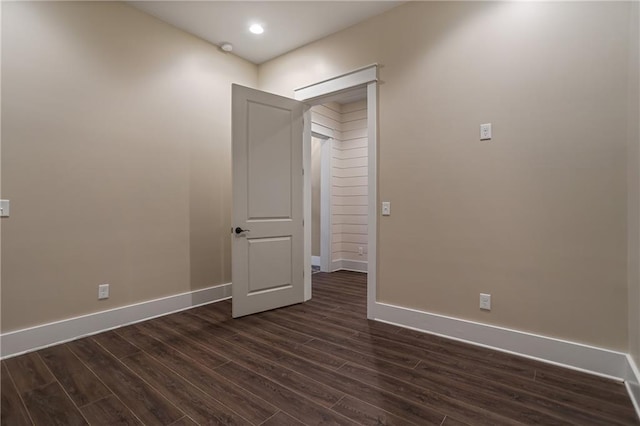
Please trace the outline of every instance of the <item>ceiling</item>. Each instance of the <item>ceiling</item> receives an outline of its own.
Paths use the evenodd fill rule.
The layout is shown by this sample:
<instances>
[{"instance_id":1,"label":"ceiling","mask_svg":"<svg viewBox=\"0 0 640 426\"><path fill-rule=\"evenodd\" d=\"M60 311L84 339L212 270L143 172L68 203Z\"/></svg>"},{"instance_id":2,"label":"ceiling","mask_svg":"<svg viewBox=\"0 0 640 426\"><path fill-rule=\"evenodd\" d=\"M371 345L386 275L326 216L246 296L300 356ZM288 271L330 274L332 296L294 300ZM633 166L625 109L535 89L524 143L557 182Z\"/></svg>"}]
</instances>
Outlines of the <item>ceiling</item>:
<instances>
[{"instance_id":1,"label":"ceiling","mask_svg":"<svg viewBox=\"0 0 640 426\"><path fill-rule=\"evenodd\" d=\"M227 42L233 45L233 53L256 64L260 64L292 50L386 11L402 3L402 1L392 1L130 1L129 4L176 27L217 45ZM259 35L252 34L248 29L252 23L260 23L264 28L264 33Z\"/></svg>"}]
</instances>

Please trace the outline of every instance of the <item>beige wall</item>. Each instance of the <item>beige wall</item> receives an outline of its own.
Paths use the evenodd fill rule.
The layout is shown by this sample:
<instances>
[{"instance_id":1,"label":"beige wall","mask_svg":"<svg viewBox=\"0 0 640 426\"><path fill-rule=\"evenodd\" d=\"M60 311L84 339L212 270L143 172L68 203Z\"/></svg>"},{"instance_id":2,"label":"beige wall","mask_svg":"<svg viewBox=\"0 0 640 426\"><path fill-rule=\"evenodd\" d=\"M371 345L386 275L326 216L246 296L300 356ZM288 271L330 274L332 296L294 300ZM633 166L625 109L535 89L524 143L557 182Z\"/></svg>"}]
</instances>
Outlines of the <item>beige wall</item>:
<instances>
[{"instance_id":1,"label":"beige wall","mask_svg":"<svg viewBox=\"0 0 640 426\"><path fill-rule=\"evenodd\" d=\"M393 202L393 215L379 219L379 300L401 305L631 352L640 365L640 316L638 187L637 24L637 3L461 3L413 2L258 67L260 88L291 96L294 89L375 62L380 63L379 116L379 198ZM256 67L120 3L2 3L2 197L12 200L12 218L2 220L2 332L230 281L230 82L256 86ZM487 144L477 141L479 123L493 122L495 139ZM493 293L493 312L481 313L477 308L479 291ZM97 302L97 284L111 283L111 299Z\"/></svg>"},{"instance_id":2,"label":"beige wall","mask_svg":"<svg viewBox=\"0 0 640 426\"><path fill-rule=\"evenodd\" d=\"M2 220L2 327L6 331L188 291L230 281L230 90L232 81L255 87L258 74L255 65L219 52L217 48L121 3L28 2L2 3L2 196L11 199L11 218ZM97 284L111 283L111 299L97 301Z\"/></svg>"},{"instance_id":3,"label":"beige wall","mask_svg":"<svg viewBox=\"0 0 640 426\"><path fill-rule=\"evenodd\" d=\"M627 350L627 211L626 164L628 25L630 3L410 2L379 16L259 66L259 88L291 96L294 89L376 62L380 64L379 109L379 199L392 201L392 216L379 218L379 246L378 301L620 350ZM493 122L494 139L490 142L478 141L479 123ZM493 294L493 310L488 313L478 310L479 292Z\"/></svg>"},{"instance_id":4,"label":"beige wall","mask_svg":"<svg viewBox=\"0 0 640 426\"><path fill-rule=\"evenodd\" d=\"M3 219L0 219L0 333L2 330L2 314L1 316L2 308L2 243L1 245L2 237L1 232ZM2 146L1 148L2 143L1 130L0 132L0 198L4 199L2 191L1 167L2 161ZM0 131L2 128L2 116L1 112L2 108L2 84L0 83ZM2 21L2 16L3 4L4 3L0 2L0 25ZM2 32L0 27L0 54L1 56L2 42ZM0 82L2 78L2 70L0 65ZM0 64L1 66L1 57L0 59Z\"/></svg>"},{"instance_id":5,"label":"beige wall","mask_svg":"<svg viewBox=\"0 0 640 426\"><path fill-rule=\"evenodd\" d=\"M640 366L640 126L640 87L639 83L640 75L640 33L639 29L640 21L640 4L634 1L630 15L630 29L629 82L629 111L628 115L629 149L627 157L628 161L628 196L629 202L628 213L629 251L628 255L629 301L629 351L637 366Z\"/></svg>"}]
</instances>

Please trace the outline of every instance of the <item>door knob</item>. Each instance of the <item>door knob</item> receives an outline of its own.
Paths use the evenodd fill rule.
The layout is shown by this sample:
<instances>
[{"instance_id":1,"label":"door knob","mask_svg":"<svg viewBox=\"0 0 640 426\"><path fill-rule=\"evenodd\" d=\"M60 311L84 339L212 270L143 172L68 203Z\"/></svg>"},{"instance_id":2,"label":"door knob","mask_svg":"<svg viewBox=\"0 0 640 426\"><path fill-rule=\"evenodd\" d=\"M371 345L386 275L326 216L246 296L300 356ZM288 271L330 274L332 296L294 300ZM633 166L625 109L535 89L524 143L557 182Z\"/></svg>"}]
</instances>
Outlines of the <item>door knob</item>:
<instances>
[{"instance_id":1,"label":"door knob","mask_svg":"<svg viewBox=\"0 0 640 426\"><path fill-rule=\"evenodd\" d=\"M245 232L249 232L251 231L247 229L243 229L240 227L236 227L234 231L237 235Z\"/></svg>"}]
</instances>

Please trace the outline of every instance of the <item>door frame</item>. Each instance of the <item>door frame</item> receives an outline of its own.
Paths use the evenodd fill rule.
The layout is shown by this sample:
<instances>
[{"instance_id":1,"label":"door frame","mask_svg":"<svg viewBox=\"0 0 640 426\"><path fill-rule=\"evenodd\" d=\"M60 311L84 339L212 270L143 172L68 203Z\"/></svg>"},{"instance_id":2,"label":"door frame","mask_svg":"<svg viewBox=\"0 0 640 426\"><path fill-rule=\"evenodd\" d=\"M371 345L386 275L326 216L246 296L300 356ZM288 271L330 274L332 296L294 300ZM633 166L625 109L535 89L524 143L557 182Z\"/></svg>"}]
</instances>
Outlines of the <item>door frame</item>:
<instances>
[{"instance_id":1,"label":"door frame","mask_svg":"<svg viewBox=\"0 0 640 426\"><path fill-rule=\"evenodd\" d=\"M368 141L368 210L367 220L368 240L367 293L367 317L373 320L376 300L377 278L377 181L377 99L378 81L377 74L378 64L373 64L345 74L294 90L294 99L302 101L311 106L327 103L331 98L335 98L343 92L366 87L367 99ZM311 182L310 173L305 173L304 188L304 217L309 226L305 226L304 243L305 271L311 271ZM304 170L310 170L311 160L311 146L310 141L303 141L303 166ZM305 301L311 299L311 274L305 276ZM305 114L305 128L310 117Z\"/></svg>"},{"instance_id":2,"label":"door frame","mask_svg":"<svg viewBox=\"0 0 640 426\"><path fill-rule=\"evenodd\" d=\"M332 258L331 260L332 236L331 199L331 181L332 159L333 144L334 134L333 129L312 122L311 127L312 137L319 139L321 144L320 155L320 238L320 272L331 272Z\"/></svg>"}]
</instances>

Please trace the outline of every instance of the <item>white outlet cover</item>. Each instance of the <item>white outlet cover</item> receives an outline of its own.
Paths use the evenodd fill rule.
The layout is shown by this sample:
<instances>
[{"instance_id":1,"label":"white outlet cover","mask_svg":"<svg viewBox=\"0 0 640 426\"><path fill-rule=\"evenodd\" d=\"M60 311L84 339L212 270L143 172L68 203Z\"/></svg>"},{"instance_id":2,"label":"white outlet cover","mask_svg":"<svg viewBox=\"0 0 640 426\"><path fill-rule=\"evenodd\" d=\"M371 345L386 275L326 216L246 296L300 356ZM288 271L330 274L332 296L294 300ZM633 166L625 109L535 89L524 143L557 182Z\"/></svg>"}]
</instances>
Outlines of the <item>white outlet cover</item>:
<instances>
[{"instance_id":1,"label":"white outlet cover","mask_svg":"<svg viewBox=\"0 0 640 426\"><path fill-rule=\"evenodd\" d=\"M8 200L0 200L0 217L9 217L10 215L10 201Z\"/></svg>"},{"instance_id":2,"label":"white outlet cover","mask_svg":"<svg viewBox=\"0 0 640 426\"><path fill-rule=\"evenodd\" d=\"M107 299L109 296L109 284L102 284L98 286L98 299Z\"/></svg>"},{"instance_id":3,"label":"white outlet cover","mask_svg":"<svg viewBox=\"0 0 640 426\"><path fill-rule=\"evenodd\" d=\"M480 309L485 310L491 310L491 295L482 293L480 295Z\"/></svg>"},{"instance_id":4,"label":"white outlet cover","mask_svg":"<svg viewBox=\"0 0 640 426\"><path fill-rule=\"evenodd\" d=\"M492 139L492 127L491 123L480 124L480 140L488 140Z\"/></svg>"}]
</instances>

